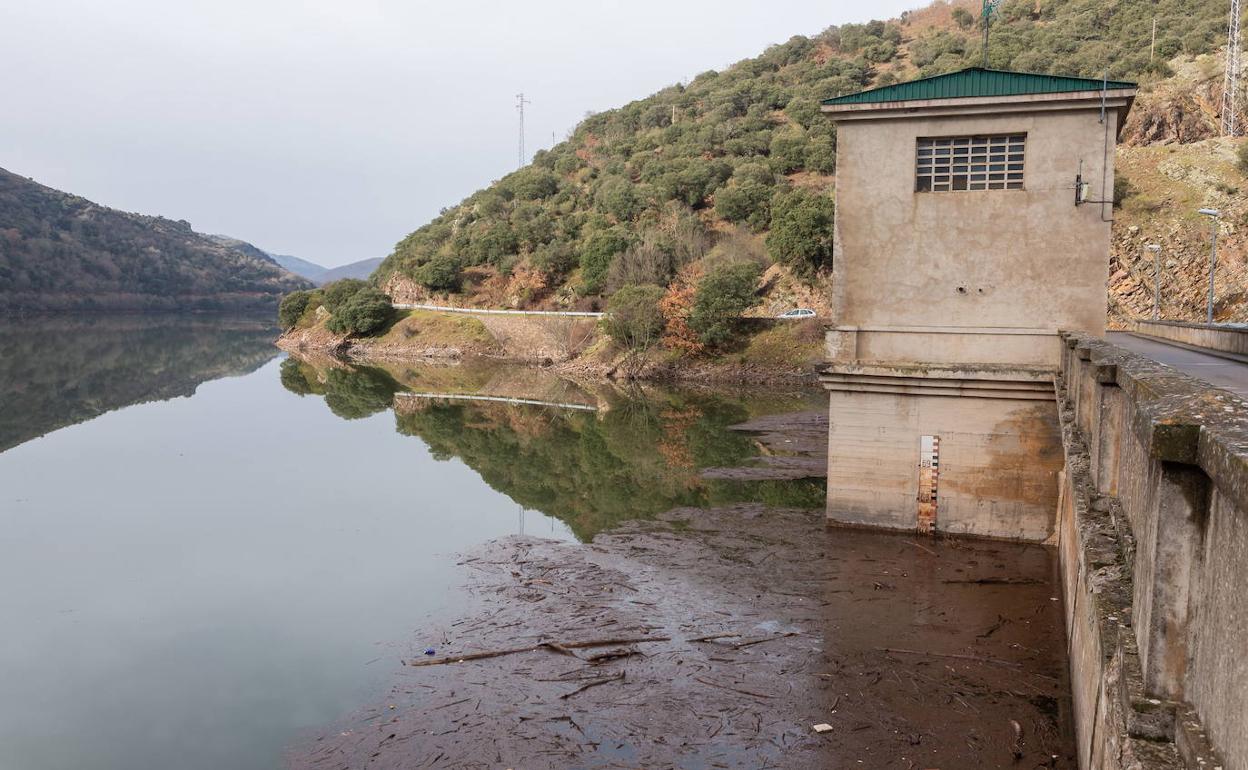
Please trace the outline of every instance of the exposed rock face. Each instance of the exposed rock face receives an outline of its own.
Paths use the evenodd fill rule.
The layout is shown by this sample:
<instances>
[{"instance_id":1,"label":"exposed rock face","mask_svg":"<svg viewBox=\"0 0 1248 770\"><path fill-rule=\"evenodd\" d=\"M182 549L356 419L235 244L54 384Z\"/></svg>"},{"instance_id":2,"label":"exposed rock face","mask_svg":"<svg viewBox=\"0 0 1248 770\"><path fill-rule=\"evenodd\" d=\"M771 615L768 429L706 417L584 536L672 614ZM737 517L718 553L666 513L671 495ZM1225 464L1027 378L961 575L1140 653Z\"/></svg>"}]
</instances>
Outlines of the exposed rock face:
<instances>
[{"instance_id":1,"label":"exposed rock face","mask_svg":"<svg viewBox=\"0 0 1248 770\"><path fill-rule=\"evenodd\" d=\"M1196 93L1186 92L1167 97L1155 99L1143 99L1133 112L1124 129L1122 142L1134 146L1175 143L1185 144L1210 138L1215 135L1215 126L1203 99L1199 100Z\"/></svg>"},{"instance_id":2,"label":"exposed rock face","mask_svg":"<svg viewBox=\"0 0 1248 770\"><path fill-rule=\"evenodd\" d=\"M1118 173L1130 181L1133 192L1124 200L1122 208L1115 210L1109 274L1109 307L1111 324L1132 316L1152 317L1154 300L1154 255L1145 249L1148 244L1161 245L1161 316L1175 320L1201 320L1205 318L1213 220L1195 213L1201 208L1212 208L1223 212L1219 222L1218 263L1215 275L1215 319L1225 321L1248 321L1248 296L1243 289L1248 281L1248 240L1243 227L1248 218L1248 177L1237 166L1236 151L1244 139L1215 138L1192 144L1120 148L1118 155Z\"/></svg>"}]
</instances>

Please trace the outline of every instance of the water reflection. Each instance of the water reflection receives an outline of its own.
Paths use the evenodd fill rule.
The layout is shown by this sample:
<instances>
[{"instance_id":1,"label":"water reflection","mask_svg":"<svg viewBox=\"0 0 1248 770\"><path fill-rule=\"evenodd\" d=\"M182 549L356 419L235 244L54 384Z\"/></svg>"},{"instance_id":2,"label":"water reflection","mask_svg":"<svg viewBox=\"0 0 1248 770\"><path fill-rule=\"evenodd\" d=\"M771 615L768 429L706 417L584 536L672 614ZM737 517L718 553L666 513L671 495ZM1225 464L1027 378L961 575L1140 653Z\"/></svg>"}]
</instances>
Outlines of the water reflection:
<instances>
[{"instance_id":1,"label":"water reflection","mask_svg":"<svg viewBox=\"0 0 1248 770\"><path fill-rule=\"evenodd\" d=\"M702 477L704 469L747 466L761 453L753 436L728 428L762 415L819 408L819 397L806 392L787 394L658 388L630 389L607 383L576 383L542 371L475 362L462 367L404 365L385 368L356 366L329 359L291 357L282 363L281 383L294 394L323 396L332 413L351 420L394 409L397 432L421 439L437 460L457 459L475 470L489 486L527 508L540 511L565 523L583 541L624 521L648 518L680 506L706 507L742 501L762 501L776 506L822 508L826 486L822 479L743 481Z\"/></svg>"},{"instance_id":2,"label":"water reflection","mask_svg":"<svg viewBox=\"0 0 1248 770\"><path fill-rule=\"evenodd\" d=\"M203 382L252 372L279 354L271 344L277 330L269 319L131 315L73 318L54 316L0 323L0 452L64 427L91 420L113 410L140 403L190 396Z\"/></svg>"}]
</instances>

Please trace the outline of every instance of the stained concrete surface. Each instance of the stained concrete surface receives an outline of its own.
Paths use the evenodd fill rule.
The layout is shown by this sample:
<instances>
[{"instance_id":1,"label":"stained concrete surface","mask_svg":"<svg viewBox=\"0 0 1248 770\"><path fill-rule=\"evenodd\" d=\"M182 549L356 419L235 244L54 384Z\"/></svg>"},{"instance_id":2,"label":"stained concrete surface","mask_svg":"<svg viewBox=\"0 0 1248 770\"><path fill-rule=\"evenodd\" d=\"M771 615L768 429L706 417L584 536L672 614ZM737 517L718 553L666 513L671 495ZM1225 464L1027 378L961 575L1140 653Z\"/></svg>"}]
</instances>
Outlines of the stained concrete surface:
<instances>
[{"instance_id":1,"label":"stained concrete surface","mask_svg":"<svg viewBox=\"0 0 1248 770\"><path fill-rule=\"evenodd\" d=\"M1105 336L1108 342L1168 365L1188 375L1221 389L1229 391L1243 398L1248 398L1248 364L1210 354L1123 332L1110 332Z\"/></svg>"}]
</instances>

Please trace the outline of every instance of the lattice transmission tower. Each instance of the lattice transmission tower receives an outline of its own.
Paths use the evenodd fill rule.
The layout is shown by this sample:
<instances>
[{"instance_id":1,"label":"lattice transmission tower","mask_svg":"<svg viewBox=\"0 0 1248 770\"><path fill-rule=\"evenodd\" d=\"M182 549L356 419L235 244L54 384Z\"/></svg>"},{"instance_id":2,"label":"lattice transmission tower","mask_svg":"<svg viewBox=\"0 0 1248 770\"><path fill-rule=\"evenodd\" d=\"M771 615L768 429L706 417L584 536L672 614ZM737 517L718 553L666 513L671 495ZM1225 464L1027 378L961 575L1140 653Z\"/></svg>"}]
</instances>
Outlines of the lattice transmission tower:
<instances>
[{"instance_id":1,"label":"lattice transmission tower","mask_svg":"<svg viewBox=\"0 0 1248 770\"><path fill-rule=\"evenodd\" d=\"M518 159L518 167L523 168L526 164L527 160L525 146L525 105L531 103L525 96L523 92L516 95L517 102L516 107L519 114L519 136Z\"/></svg>"},{"instance_id":2,"label":"lattice transmission tower","mask_svg":"<svg viewBox=\"0 0 1248 770\"><path fill-rule=\"evenodd\" d=\"M1231 0L1228 29L1228 40L1222 106L1222 133L1228 136L1237 136L1242 130L1237 112L1239 107L1242 44L1241 43L1241 0Z\"/></svg>"}]
</instances>

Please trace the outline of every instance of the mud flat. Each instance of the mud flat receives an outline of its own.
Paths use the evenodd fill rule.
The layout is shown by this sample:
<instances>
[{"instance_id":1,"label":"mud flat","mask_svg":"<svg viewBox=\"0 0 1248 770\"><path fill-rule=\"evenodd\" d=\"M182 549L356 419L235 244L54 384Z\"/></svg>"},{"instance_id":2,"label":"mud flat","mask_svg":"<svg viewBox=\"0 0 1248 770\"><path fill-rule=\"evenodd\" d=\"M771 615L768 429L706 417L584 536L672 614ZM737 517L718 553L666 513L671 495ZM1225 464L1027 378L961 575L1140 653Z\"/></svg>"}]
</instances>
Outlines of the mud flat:
<instances>
[{"instance_id":1,"label":"mud flat","mask_svg":"<svg viewBox=\"0 0 1248 770\"><path fill-rule=\"evenodd\" d=\"M655 521L631 523L579 545L516 536L493 542L462 559L473 601L458 619L420 637L386 701L313 736L290 756L293 768L920 768L1074 768L1064 641L1053 552L1045 547L983 541L953 541L825 528L823 512L740 504L712 509L675 509ZM800 439L773 420L754 428L768 447ZM813 435L817 418L807 414L794 422ZM772 463L777 474L793 474L793 462Z\"/></svg>"}]
</instances>

